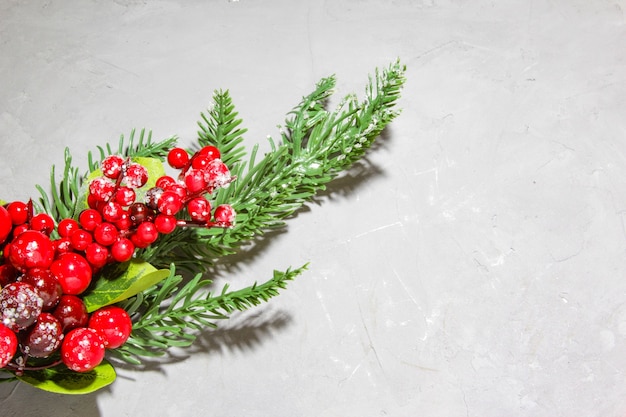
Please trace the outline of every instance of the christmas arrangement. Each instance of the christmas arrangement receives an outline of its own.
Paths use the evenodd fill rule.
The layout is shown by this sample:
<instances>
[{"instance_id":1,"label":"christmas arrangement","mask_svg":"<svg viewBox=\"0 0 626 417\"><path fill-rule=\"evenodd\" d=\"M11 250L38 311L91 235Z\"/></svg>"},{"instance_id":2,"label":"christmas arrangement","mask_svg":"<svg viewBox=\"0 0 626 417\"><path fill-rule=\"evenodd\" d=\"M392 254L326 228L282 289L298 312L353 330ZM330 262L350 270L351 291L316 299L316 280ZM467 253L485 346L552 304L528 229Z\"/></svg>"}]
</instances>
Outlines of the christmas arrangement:
<instances>
[{"instance_id":1,"label":"christmas arrangement","mask_svg":"<svg viewBox=\"0 0 626 417\"><path fill-rule=\"evenodd\" d=\"M154 142L145 130L122 138L115 146L109 144L88 155L88 168L85 172L73 166L71 154L66 148L61 180L52 166L49 191L38 185L39 198L27 201L0 201L0 382L20 381L47 391L66 394L81 394L95 391L115 381L115 360L138 365L147 358L166 355L169 348L189 346L202 330L215 327L218 321L271 299L308 266L275 272L269 280L236 290L225 287L214 293L209 273L219 258L233 254L271 228L282 227L287 218L365 155L383 129L400 113L395 107L405 80L403 64L396 62L370 76L363 100L352 94L340 101L333 112L326 109L335 84L335 77L324 78L288 115L277 142L269 138L271 150L260 158L257 145L247 153L242 143L245 132L228 91L215 91L211 108L201 115L197 140L189 150L178 146L176 137Z\"/></svg>"}]
</instances>

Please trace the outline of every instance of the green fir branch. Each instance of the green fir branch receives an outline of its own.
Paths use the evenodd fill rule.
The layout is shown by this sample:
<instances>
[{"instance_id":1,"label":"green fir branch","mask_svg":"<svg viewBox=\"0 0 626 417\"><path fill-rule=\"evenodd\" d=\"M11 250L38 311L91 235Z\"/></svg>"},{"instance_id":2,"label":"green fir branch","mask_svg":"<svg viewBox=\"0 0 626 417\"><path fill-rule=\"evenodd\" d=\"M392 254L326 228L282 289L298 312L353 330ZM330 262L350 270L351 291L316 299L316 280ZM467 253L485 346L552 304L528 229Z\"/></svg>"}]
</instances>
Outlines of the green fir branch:
<instances>
[{"instance_id":1,"label":"green fir branch","mask_svg":"<svg viewBox=\"0 0 626 417\"><path fill-rule=\"evenodd\" d=\"M344 98L333 112L326 111L326 105L336 83L335 76L322 79L311 94L303 98L300 104L290 112L281 133L281 144L276 144L270 139L272 150L256 162L257 147L254 146L247 165L240 164L231 171L238 179L227 188L219 190L214 197L214 204L230 203L238 213L235 226L229 230L215 229L202 229L184 230L179 233L164 237L161 241L166 249L184 242L184 255L205 263L205 269L217 258L235 253L241 245L254 239L270 229L283 226L285 219L293 214L318 192L325 189L327 183L361 159L382 131L400 113L395 107L405 80L405 66L397 61L384 70L377 70L367 85L365 99L360 102L353 94ZM208 132L219 132L222 123L231 124L234 117L222 117L225 108L228 114L233 115L233 108L229 99L227 106L216 105L205 121ZM166 251L157 245L145 254L150 262L173 262L177 257L177 252ZM203 140L213 145L217 139L227 143L230 137L237 141L241 139L238 135L219 135L215 133L206 133ZM231 133L232 126L223 129Z\"/></svg>"},{"instance_id":2,"label":"green fir branch","mask_svg":"<svg viewBox=\"0 0 626 417\"><path fill-rule=\"evenodd\" d=\"M183 347L193 343L202 329L217 327L216 321L226 319L235 311L243 311L267 301L278 295L280 290L285 289L288 281L292 280L306 269L307 265L294 270L274 271L273 277L264 283L233 291L229 291L229 286L225 285L219 294L211 293L208 288L214 283L210 280L202 278L202 274L198 274L192 279L185 283L182 276L176 274L172 264L169 277L156 286L121 304L135 319L131 336L124 345L114 350L113 353L123 360L130 363L141 364L141 357L152 357L165 355L167 348L172 346Z\"/></svg>"}]
</instances>

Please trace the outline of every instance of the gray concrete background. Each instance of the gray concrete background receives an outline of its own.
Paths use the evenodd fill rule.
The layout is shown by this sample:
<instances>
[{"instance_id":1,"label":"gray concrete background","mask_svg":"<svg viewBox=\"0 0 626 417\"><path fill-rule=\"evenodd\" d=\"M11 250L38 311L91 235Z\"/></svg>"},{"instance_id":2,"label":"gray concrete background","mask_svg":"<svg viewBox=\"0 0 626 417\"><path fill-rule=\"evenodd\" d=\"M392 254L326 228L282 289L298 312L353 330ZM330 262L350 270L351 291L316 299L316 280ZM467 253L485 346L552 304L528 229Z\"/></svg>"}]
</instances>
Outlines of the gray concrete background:
<instances>
[{"instance_id":1,"label":"gray concrete background","mask_svg":"<svg viewBox=\"0 0 626 417\"><path fill-rule=\"evenodd\" d=\"M0 189L3 200L34 197L36 183L46 183L50 165L62 163L64 146L69 146L78 164L86 164L86 152L136 128L152 129L156 139L178 134L184 144L193 140L199 113L209 105L213 89L229 89L247 128L249 144L262 143L319 78L335 73L338 78L337 97L363 90L368 73L399 58L409 67L401 106L404 110L365 165L331 188L331 193L289 222L288 233L275 234L233 274L215 277L236 287L269 277L272 270L311 261L311 269L271 303L236 317L201 338L194 348L177 352L180 360L142 370L122 368L114 385L94 395L59 397L21 385L0 385L0 413L4 416L359 416L626 416L626 239L624 221L626 210L626 36L625 1L386 1L352 0L330 1L138 1L24 2L1 0L0 5Z\"/></svg>"}]
</instances>

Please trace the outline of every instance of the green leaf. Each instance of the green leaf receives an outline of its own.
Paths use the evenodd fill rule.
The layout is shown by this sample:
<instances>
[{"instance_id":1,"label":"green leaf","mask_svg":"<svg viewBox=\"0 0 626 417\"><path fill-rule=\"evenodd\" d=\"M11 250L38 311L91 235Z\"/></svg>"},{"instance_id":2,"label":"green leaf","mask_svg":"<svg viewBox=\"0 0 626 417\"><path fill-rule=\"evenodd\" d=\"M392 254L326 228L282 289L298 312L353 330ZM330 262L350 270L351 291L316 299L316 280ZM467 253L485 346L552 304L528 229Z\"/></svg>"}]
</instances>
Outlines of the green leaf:
<instances>
[{"instance_id":1,"label":"green leaf","mask_svg":"<svg viewBox=\"0 0 626 417\"><path fill-rule=\"evenodd\" d=\"M39 389L50 392L62 394L87 394L98 390L112 383L116 378L116 373L113 367L108 361L104 360L103 362L91 371L80 373L68 369L65 365L61 365L51 368L35 371L28 371L16 378Z\"/></svg>"},{"instance_id":2,"label":"green leaf","mask_svg":"<svg viewBox=\"0 0 626 417\"><path fill-rule=\"evenodd\" d=\"M89 292L83 296L83 300L87 308L88 312L92 312L104 306L116 303L127 299L151 287L169 276L169 270L165 269L160 270L145 261L134 260L128 263L127 269L119 275L117 270L110 274L103 273Z\"/></svg>"}]
</instances>

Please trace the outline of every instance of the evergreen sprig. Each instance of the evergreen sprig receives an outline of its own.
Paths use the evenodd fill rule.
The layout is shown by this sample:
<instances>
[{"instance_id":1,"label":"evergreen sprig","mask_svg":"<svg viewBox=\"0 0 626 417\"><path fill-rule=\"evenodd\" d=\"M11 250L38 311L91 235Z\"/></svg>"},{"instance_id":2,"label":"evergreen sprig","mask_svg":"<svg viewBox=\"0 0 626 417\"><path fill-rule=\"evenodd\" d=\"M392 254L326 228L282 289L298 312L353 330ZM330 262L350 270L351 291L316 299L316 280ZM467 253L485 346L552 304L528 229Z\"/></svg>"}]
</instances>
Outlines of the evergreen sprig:
<instances>
[{"instance_id":1,"label":"evergreen sprig","mask_svg":"<svg viewBox=\"0 0 626 417\"><path fill-rule=\"evenodd\" d=\"M183 250L186 258L202 260L207 268L219 257L235 253L240 246L260 236L267 230L283 226L284 220L295 212L338 175L347 170L365 154L379 134L400 113L395 107L405 80L405 66L397 61L384 70L377 70L374 76L369 78L365 99L359 102L356 96L348 95L331 113L325 109L336 83L335 76L322 79L312 93L302 99L301 103L290 112L281 133L281 144L276 144L270 137L271 151L257 162L258 145L253 148L247 164L239 163L242 156L240 123L227 91L217 93L214 98L216 103L211 112L203 118L204 122L199 137L203 144L211 144L225 148L225 157L238 164L231 170L238 178L229 188L219 190L215 197L216 205L228 201L238 213L236 226L228 230L212 229L181 230L164 238L162 245L153 247L146 252L146 257L152 261L173 262L181 252L169 250L179 246L176 242L185 242Z\"/></svg>"},{"instance_id":2,"label":"evergreen sprig","mask_svg":"<svg viewBox=\"0 0 626 417\"><path fill-rule=\"evenodd\" d=\"M169 268L169 276L160 282L121 303L134 317L133 333L127 343L114 351L122 360L139 365L142 357L161 356L170 346L189 346L202 329L215 327L217 321L227 318L235 311L247 309L273 297L307 266L275 273L268 281L231 292L227 286L218 294L211 292L213 281L204 277L217 258L234 253L243 245L252 242L268 230L283 226L286 218L292 215L336 177L359 161L382 131L400 113L395 107L405 80L403 64L397 61L370 78L362 102L354 95L346 96L332 112L326 109L336 83L334 76L322 79L311 94L307 95L288 115L278 143L269 137L270 151L259 158L259 146L254 146L245 162L246 153L242 144L245 131L228 91L215 91L212 105L199 123L198 146L213 145L219 148L223 159L237 179L226 188L221 189L213 196L214 204L230 203L237 212L236 224L230 229L177 228L173 233L161 236L153 245L137 253L138 257L159 268ZM51 195L47 194L41 186L37 187L41 195L38 208L58 219L74 216L89 173L80 175L78 168L72 167L72 158L66 149L63 178L57 182L54 166L51 175ZM101 160L112 154L163 159L176 142L175 136L155 143L150 134L142 130L137 138L133 130L127 139L123 135L116 146L98 147L97 155L88 154L89 172L96 170ZM179 270L192 272L193 278L187 281L179 274Z\"/></svg>"}]
</instances>

